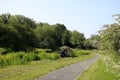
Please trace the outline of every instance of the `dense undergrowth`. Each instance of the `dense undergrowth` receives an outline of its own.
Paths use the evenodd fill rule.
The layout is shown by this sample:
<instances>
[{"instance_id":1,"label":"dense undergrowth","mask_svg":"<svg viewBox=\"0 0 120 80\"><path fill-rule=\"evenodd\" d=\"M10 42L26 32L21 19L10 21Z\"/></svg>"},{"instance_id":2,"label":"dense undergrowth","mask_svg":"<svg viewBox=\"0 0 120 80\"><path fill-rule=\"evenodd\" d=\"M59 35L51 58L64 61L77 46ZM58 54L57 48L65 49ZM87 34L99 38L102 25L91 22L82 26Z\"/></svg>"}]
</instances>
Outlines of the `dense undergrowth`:
<instances>
[{"instance_id":1,"label":"dense undergrowth","mask_svg":"<svg viewBox=\"0 0 120 80\"><path fill-rule=\"evenodd\" d=\"M34 51L28 52L18 51L20 52L10 52L6 54L0 54L0 67L2 67L10 65L17 65L24 64L28 64L32 61L43 60L43 59L56 60L60 58L61 58L60 53L58 52L53 52L49 49L35 49ZM85 55L90 54L90 51L82 50L73 49L73 52L71 56L68 57L77 57L81 55ZM4 52L6 51L4 50L3 50ZM71 54L70 51L69 54Z\"/></svg>"}]
</instances>

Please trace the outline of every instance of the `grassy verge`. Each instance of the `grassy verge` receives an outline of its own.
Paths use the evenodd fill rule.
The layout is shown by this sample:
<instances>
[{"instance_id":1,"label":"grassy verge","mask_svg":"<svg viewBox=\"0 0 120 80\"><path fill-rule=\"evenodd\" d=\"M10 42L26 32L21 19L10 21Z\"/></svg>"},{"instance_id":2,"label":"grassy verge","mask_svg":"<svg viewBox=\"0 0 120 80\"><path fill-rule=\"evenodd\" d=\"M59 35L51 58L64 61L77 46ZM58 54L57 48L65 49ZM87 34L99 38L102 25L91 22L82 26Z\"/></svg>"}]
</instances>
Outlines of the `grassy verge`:
<instances>
[{"instance_id":1,"label":"grassy verge","mask_svg":"<svg viewBox=\"0 0 120 80\"><path fill-rule=\"evenodd\" d=\"M101 55L101 58L94 64L85 71L78 79L79 80L120 80L120 72L119 74L120 70L120 66L111 59L111 57L110 57L107 55L108 56L104 55L105 56Z\"/></svg>"},{"instance_id":2,"label":"grassy verge","mask_svg":"<svg viewBox=\"0 0 120 80\"><path fill-rule=\"evenodd\" d=\"M90 54L86 55L82 55L78 57L72 58L62 58L55 60L49 60L33 61L32 63L25 65L14 65L13 67L13 65L6 67L0 69L0 80L31 80L41 76L48 73L49 72L54 70L65 66L76 62L88 59L94 57L94 54Z\"/></svg>"}]
</instances>

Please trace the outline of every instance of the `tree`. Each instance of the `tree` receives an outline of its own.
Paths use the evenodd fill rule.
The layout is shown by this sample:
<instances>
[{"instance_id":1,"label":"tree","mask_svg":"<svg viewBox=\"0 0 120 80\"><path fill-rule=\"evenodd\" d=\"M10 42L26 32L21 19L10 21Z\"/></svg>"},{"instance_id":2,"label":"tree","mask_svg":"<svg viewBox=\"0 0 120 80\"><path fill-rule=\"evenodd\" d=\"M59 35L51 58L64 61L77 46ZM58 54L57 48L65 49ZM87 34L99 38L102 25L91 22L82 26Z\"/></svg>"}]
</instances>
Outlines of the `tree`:
<instances>
[{"instance_id":1,"label":"tree","mask_svg":"<svg viewBox=\"0 0 120 80\"><path fill-rule=\"evenodd\" d=\"M64 32L66 29L66 27L62 24L56 24L52 26L54 27L54 32L55 34L54 38L56 41L56 47L58 47L62 46L62 36Z\"/></svg>"},{"instance_id":2,"label":"tree","mask_svg":"<svg viewBox=\"0 0 120 80\"><path fill-rule=\"evenodd\" d=\"M118 50L120 47L120 25L116 23L108 25L104 25L104 29L100 31L99 31L101 39L101 45L103 49L111 50L115 51L119 51Z\"/></svg>"},{"instance_id":3,"label":"tree","mask_svg":"<svg viewBox=\"0 0 120 80\"><path fill-rule=\"evenodd\" d=\"M13 49L15 51L23 50L26 51L28 49L39 47L40 48L49 48L53 50L55 50L62 46L63 45L73 47L78 47L82 48L84 45L84 43L85 39L84 34L77 32L79 31L74 31L72 32L66 29L65 25L57 23L58 24L51 25L47 23L36 23L33 19L26 17L22 15L12 15L8 13L6 14L4 14L0 15L0 47L9 48Z\"/></svg>"},{"instance_id":4,"label":"tree","mask_svg":"<svg viewBox=\"0 0 120 80\"><path fill-rule=\"evenodd\" d=\"M51 25L47 23L42 24L41 26L41 24L37 26L37 29L36 27L35 31L38 41L38 47L43 48L49 48L54 50L56 46L56 43L55 36L56 38L55 34L54 27Z\"/></svg>"},{"instance_id":5,"label":"tree","mask_svg":"<svg viewBox=\"0 0 120 80\"><path fill-rule=\"evenodd\" d=\"M77 31L73 31L71 36L70 39L71 44L75 47L77 47L82 48L84 45L85 39L84 34L80 33Z\"/></svg>"},{"instance_id":6,"label":"tree","mask_svg":"<svg viewBox=\"0 0 120 80\"><path fill-rule=\"evenodd\" d=\"M62 36L62 44L65 46L71 46L70 39L71 35L71 31L67 30L65 30Z\"/></svg>"},{"instance_id":7,"label":"tree","mask_svg":"<svg viewBox=\"0 0 120 80\"><path fill-rule=\"evenodd\" d=\"M62 35L64 32L66 28L63 24L59 24L51 25L47 23L41 23L39 24L38 24L37 28L35 30L36 35L38 39L38 41L39 47L44 48L49 48L53 50L55 50L62 45L62 40L61 42L62 38Z\"/></svg>"},{"instance_id":8,"label":"tree","mask_svg":"<svg viewBox=\"0 0 120 80\"><path fill-rule=\"evenodd\" d=\"M4 24L7 24L9 20L9 19L11 16L12 15L8 13L6 14L2 14L0 17Z\"/></svg>"},{"instance_id":9,"label":"tree","mask_svg":"<svg viewBox=\"0 0 120 80\"><path fill-rule=\"evenodd\" d=\"M0 17L0 47L11 48L16 51L21 50L26 50L28 49L36 46L36 37L33 30L35 28L32 28L36 26L32 24L36 24L35 22L30 19L26 17L22 16L19 15L19 17L10 15L11 14L2 14ZM19 21L19 20L23 21L23 23ZM23 18L20 18L21 17Z\"/></svg>"}]
</instances>

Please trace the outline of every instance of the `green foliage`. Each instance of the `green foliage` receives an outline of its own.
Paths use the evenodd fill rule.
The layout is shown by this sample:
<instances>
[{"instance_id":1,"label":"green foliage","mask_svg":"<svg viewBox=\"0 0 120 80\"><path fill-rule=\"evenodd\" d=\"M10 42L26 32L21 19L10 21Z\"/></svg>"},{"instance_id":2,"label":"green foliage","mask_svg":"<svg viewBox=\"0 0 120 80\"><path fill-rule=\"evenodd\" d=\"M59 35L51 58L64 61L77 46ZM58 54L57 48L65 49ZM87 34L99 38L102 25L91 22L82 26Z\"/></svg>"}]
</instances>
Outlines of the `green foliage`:
<instances>
[{"instance_id":1,"label":"green foliage","mask_svg":"<svg viewBox=\"0 0 120 80\"><path fill-rule=\"evenodd\" d=\"M70 32L72 31L67 30L64 24L59 24L59 23L52 25L51 25L47 23L35 23L35 21L33 19L26 17L22 15L12 15L8 13L6 14L4 14L0 15L0 47L9 48L13 49L15 51L20 51L35 50L33 49L37 47L40 48L46 48L54 50L54 51L58 49L59 47L64 45L72 47L78 47L82 48L84 43L85 39L83 34L76 31Z\"/></svg>"},{"instance_id":2,"label":"green foliage","mask_svg":"<svg viewBox=\"0 0 120 80\"><path fill-rule=\"evenodd\" d=\"M104 25L102 30L99 31L100 41L98 42L98 46L100 46L99 49L106 50L107 50L114 53L114 52L119 53L118 50L119 52L120 46L120 23L119 25L120 21L119 23L120 17L120 15L113 15L118 17L116 19L118 23L108 24Z\"/></svg>"},{"instance_id":3,"label":"green foliage","mask_svg":"<svg viewBox=\"0 0 120 80\"><path fill-rule=\"evenodd\" d=\"M71 34L72 32L68 30L65 30L62 36L62 44L65 46L71 46L70 40Z\"/></svg>"},{"instance_id":4,"label":"green foliage","mask_svg":"<svg viewBox=\"0 0 120 80\"><path fill-rule=\"evenodd\" d=\"M21 15L17 15L13 16L15 15L6 14L2 14L1 16L0 14L0 47L10 48L16 51L22 50L26 50L28 49L36 46L36 37L33 30L36 26L36 24L32 19L25 17Z\"/></svg>"},{"instance_id":5,"label":"green foliage","mask_svg":"<svg viewBox=\"0 0 120 80\"><path fill-rule=\"evenodd\" d=\"M84 45L85 39L84 34L80 33L77 31L73 31L71 36L70 39L71 44L75 47L82 48Z\"/></svg>"},{"instance_id":6,"label":"green foliage","mask_svg":"<svg viewBox=\"0 0 120 80\"><path fill-rule=\"evenodd\" d=\"M39 43L38 47L43 48L49 48L53 50L55 50L62 45L61 41L62 37L62 33L64 33L64 31L66 28L64 25L60 24L51 25L46 23L42 23L42 25L40 24L38 24L37 28L35 30L36 35L38 39L38 45Z\"/></svg>"},{"instance_id":7,"label":"green foliage","mask_svg":"<svg viewBox=\"0 0 120 80\"><path fill-rule=\"evenodd\" d=\"M6 55L0 55L0 66L14 65L19 64L25 64L32 61L33 59L33 55L32 57L31 53L28 54L24 52L14 52L16 53L12 52L14 53L10 53Z\"/></svg>"},{"instance_id":8,"label":"green foliage","mask_svg":"<svg viewBox=\"0 0 120 80\"><path fill-rule=\"evenodd\" d=\"M27 64L32 61L40 60L47 59L51 60L55 60L60 58L60 54L53 52L55 53L48 52L52 50L50 49L36 49L36 51L27 53L23 52L12 52L5 55L0 54L0 66L3 67L9 65L14 65Z\"/></svg>"},{"instance_id":9,"label":"green foliage","mask_svg":"<svg viewBox=\"0 0 120 80\"><path fill-rule=\"evenodd\" d=\"M118 51L118 50L120 47L119 48L120 44L120 41L119 43L120 39L120 25L115 23L116 24L107 25L103 26L105 27L105 29L100 31L101 41L102 49L105 49L111 51Z\"/></svg>"},{"instance_id":10,"label":"green foliage","mask_svg":"<svg viewBox=\"0 0 120 80\"><path fill-rule=\"evenodd\" d=\"M54 31L55 35L54 38L56 41L56 47L58 47L62 46L62 39L63 37L62 36L65 31L66 30L67 30L65 26L62 24L57 24L52 26L54 26Z\"/></svg>"}]
</instances>

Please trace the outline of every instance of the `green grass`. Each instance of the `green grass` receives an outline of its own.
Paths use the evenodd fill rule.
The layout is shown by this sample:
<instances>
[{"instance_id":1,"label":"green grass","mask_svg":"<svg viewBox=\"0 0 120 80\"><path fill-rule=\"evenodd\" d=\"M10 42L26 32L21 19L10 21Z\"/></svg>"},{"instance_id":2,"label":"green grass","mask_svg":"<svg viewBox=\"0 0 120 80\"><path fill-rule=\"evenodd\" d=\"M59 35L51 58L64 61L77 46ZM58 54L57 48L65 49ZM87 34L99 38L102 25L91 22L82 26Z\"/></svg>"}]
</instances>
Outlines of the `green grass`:
<instances>
[{"instance_id":1,"label":"green grass","mask_svg":"<svg viewBox=\"0 0 120 80\"><path fill-rule=\"evenodd\" d=\"M44 59L40 61L32 61L32 63L24 65L11 65L0 69L0 80L31 80L41 76L45 74L47 74L47 73L60 68L73 63L84 60L94 57L94 53L93 55L92 53L87 55L82 55L78 57L72 58L68 57L70 58L62 58L55 60Z\"/></svg>"},{"instance_id":2,"label":"green grass","mask_svg":"<svg viewBox=\"0 0 120 80\"><path fill-rule=\"evenodd\" d=\"M111 58L111 56L110 58L107 54L107 56L105 55L101 55L101 58L94 64L85 71L78 79L79 80L120 80L120 66L114 62Z\"/></svg>"}]
</instances>

